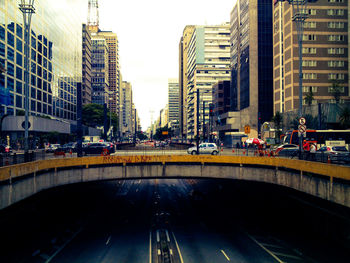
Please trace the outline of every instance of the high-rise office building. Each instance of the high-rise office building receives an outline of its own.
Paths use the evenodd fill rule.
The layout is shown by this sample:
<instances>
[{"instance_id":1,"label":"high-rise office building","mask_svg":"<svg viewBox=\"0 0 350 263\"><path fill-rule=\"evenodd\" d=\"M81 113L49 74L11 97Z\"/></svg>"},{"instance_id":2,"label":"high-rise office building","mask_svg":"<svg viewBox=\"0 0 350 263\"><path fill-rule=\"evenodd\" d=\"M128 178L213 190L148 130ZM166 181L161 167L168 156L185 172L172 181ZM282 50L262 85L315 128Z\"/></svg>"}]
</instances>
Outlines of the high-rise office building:
<instances>
[{"instance_id":1,"label":"high-rise office building","mask_svg":"<svg viewBox=\"0 0 350 263\"><path fill-rule=\"evenodd\" d=\"M108 31L99 31L97 35L102 36L105 38L108 48L108 62L109 86L109 90L108 97L109 95L108 105L109 109L116 114L119 115L119 87L120 69L119 64L118 41L117 36L115 33Z\"/></svg>"},{"instance_id":2,"label":"high-rise office building","mask_svg":"<svg viewBox=\"0 0 350 263\"><path fill-rule=\"evenodd\" d=\"M178 115L179 117L179 86L178 79L169 79L168 82L168 106L169 110L168 114L169 116L168 118L169 122L173 121L177 121L179 120Z\"/></svg>"},{"instance_id":3,"label":"high-rise office building","mask_svg":"<svg viewBox=\"0 0 350 263\"><path fill-rule=\"evenodd\" d=\"M182 139L186 139L187 129L187 87L188 83L187 72L188 50L191 37L195 28L196 27L192 25L190 25L185 27L183 34L180 40L179 47L179 132Z\"/></svg>"},{"instance_id":4,"label":"high-rise office building","mask_svg":"<svg viewBox=\"0 0 350 263\"><path fill-rule=\"evenodd\" d=\"M272 96L273 92L272 45L272 0L238 0L231 12L231 87L233 96L231 100L232 110L239 111L240 119L237 126L237 131L243 131L245 125L251 126L251 136L258 136L259 128L264 121L270 121L272 116L273 106L273 100Z\"/></svg>"},{"instance_id":5,"label":"high-rise office building","mask_svg":"<svg viewBox=\"0 0 350 263\"><path fill-rule=\"evenodd\" d=\"M30 115L46 115L69 120L76 120L76 93L77 83L82 81L82 29L83 17L79 17L80 11L74 9L79 1L72 2L67 0L63 0L59 10L50 1L36 0L34 6L36 11L32 16L30 35L30 55L29 59L30 69L29 105ZM0 115L8 114L13 115L22 114L24 107L24 38L23 17L18 5L20 1L12 0L0 0L0 61L6 70L0 77ZM85 1L81 1L82 6Z\"/></svg>"},{"instance_id":6,"label":"high-rise office building","mask_svg":"<svg viewBox=\"0 0 350 263\"><path fill-rule=\"evenodd\" d=\"M212 86L220 80L230 80L230 27L229 22L221 25L205 26L195 26L189 42L187 53L187 63L186 67L187 89L187 138L194 138L197 134L197 114L201 123L204 115L207 123L209 119L209 105L212 101ZM199 112L197 112L197 99L199 104ZM197 98L197 90L199 90L200 98Z\"/></svg>"},{"instance_id":7,"label":"high-rise office building","mask_svg":"<svg viewBox=\"0 0 350 263\"><path fill-rule=\"evenodd\" d=\"M120 120L119 120L122 124L121 137L125 138L129 137L133 132L133 108L132 89L131 82L123 81L121 87L120 100L121 98L120 116Z\"/></svg>"},{"instance_id":8,"label":"high-rise office building","mask_svg":"<svg viewBox=\"0 0 350 263\"><path fill-rule=\"evenodd\" d=\"M348 72L349 66L348 37L349 33L348 20L348 1L342 0L333 1L327 0L318 0L317 2L308 4L307 18L304 23L303 34L302 38L303 42L302 52L303 60L302 64L303 82L302 90L303 94L303 104L314 104L327 102L331 103L336 102L334 84L337 88L339 104L350 100L349 93L349 83ZM291 5L287 3L276 2L273 7L273 15L274 77L274 112L285 112L298 111L299 103L299 52L296 26L292 19L293 14ZM313 95L313 100L308 102L305 98L311 91Z\"/></svg>"},{"instance_id":9,"label":"high-rise office building","mask_svg":"<svg viewBox=\"0 0 350 263\"><path fill-rule=\"evenodd\" d=\"M91 66L92 58L92 45L91 34L86 25L87 24L83 24L82 33L82 87L82 105L90 104L91 102L91 90L92 70L92 64Z\"/></svg>"},{"instance_id":10,"label":"high-rise office building","mask_svg":"<svg viewBox=\"0 0 350 263\"><path fill-rule=\"evenodd\" d=\"M109 81L109 54L108 56L109 51L107 43L105 37L101 36L96 33L92 33L92 103L100 104L102 105L108 103Z\"/></svg>"}]
</instances>

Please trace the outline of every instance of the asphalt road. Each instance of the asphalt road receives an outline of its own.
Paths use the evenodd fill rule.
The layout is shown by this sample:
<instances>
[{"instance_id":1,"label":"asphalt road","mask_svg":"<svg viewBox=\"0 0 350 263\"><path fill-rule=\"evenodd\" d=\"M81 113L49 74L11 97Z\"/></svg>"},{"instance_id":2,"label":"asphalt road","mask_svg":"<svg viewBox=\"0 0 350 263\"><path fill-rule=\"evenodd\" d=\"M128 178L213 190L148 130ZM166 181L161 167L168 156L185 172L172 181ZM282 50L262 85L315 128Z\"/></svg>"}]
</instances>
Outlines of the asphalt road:
<instances>
[{"instance_id":1,"label":"asphalt road","mask_svg":"<svg viewBox=\"0 0 350 263\"><path fill-rule=\"evenodd\" d=\"M262 184L245 182L184 179L152 179L145 180L109 181L65 186L43 192L0 212L1 233L0 238L1 245L0 262L44 262L105 263L109 262L132 263L140 262L155 263L174 263L281 262L347 262L350 255L347 249L333 240L325 238L311 227L309 220L331 221L339 226L348 220L349 211L338 208L330 213L326 212L332 208L312 200L308 200L279 188Z\"/></svg>"}]
</instances>

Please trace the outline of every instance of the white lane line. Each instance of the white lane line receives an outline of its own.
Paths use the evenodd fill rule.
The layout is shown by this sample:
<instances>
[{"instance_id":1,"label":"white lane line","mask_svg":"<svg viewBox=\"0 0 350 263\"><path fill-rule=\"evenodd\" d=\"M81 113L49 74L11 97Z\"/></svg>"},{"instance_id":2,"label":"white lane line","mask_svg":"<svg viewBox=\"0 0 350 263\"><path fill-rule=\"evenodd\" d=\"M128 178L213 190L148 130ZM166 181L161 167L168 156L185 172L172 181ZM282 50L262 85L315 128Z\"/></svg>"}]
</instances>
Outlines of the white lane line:
<instances>
[{"instance_id":1,"label":"white lane line","mask_svg":"<svg viewBox=\"0 0 350 263\"><path fill-rule=\"evenodd\" d=\"M66 247L77 235L81 232L83 228L81 227L75 234L60 247L52 256L45 261L45 263L47 263L51 262L52 259Z\"/></svg>"},{"instance_id":2,"label":"white lane line","mask_svg":"<svg viewBox=\"0 0 350 263\"><path fill-rule=\"evenodd\" d=\"M157 229L156 233L157 243L161 242L160 241L159 229L158 231Z\"/></svg>"},{"instance_id":3,"label":"white lane line","mask_svg":"<svg viewBox=\"0 0 350 263\"><path fill-rule=\"evenodd\" d=\"M268 249L262 245L254 238L247 233L246 233L248 237L252 240L259 246L263 249L270 255L278 262L281 263L285 263L281 260L274 254Z\"/></svg>"},{"instance_id":4,"label":"white lane line","mask_svg":"<svg viewBox=\"0 0 350 263\"><path fill-rule=\"evenodd\" d=\"M274 254L280 256L284 257L298 260L302 260L302 258L300 258L300 257L288 254L276 252L274 252Z\"/></svg>"},{"instance_id":5,"label":"white lane line","mask_svg":"<svg viewBox=\"0 0 350 263\"><path fill-rule=\"evenodd\" d=\"M150 231L149 246L149 263L152 263L152 232Z\"/></svg>"},{"instance_id":6,"label":"white lane line","mask_svg":"<svg viewBox=\"0 0 350 263\"><path fill-rule=\"evenodd\" d=\"M169 249L170 253L170 255L173 255L173 250L171 249Z\"/></svg>"},{"instance_id":7,"label":"white lane line","mask_svg":"<svg viewBox=\"0 0 350 263\"><path fill-rule=\"evenodd\" d=\"M137 192L140 190L137 188L136 191Z\"/></svg>"},{"instance_id":8,"label":"white lane line","mask_svg":"<svg viewBox=\"0 0 350 263\"><path fill-rule=\"evenodd\" d=\"M158 255L161 255L161 251L162 250L158 249Z\"/></svg>"},{"instance_id":9,"label":"white lane line","mask_svg":"<svg viewBox=\"0 0 350 263\"><path fill-rule=\"evenodd\" d=\"M112 236L109 236L105 244L108 245L110 243L111 237Z\"/></svg>"},{"instance_id":10,"label":"white lane line","mask_svg":"<svg viewBox=\"0 0 350 263\"><path fill-rule=\"evenodd\" d=\"M175 242L178 252L180 258L180 262L183 263L183 260L180 250L178 243L174 234L174 232L171 232Z\"/></svg>"},{"instance_id":11,"label":"white lane line","mask_svg":"<svg viewBox=\"0 0 350 263\"><path fill-rule=\"evenodd\" d=\"M169 233L168 235L168 230L166 230L167 243L168 242L170 242Z\"/></svg>"},{"instance_id":12,"label":"white lane line","mask_svg":"<svg viewBox=\"0 0 350 263\"><path fill-rule=\"evenodd\" d=\"M230 260L230 258L228 257L224 251L225 250L221 250L222 253L229 262Z\"/></svg>"}]
</instances>

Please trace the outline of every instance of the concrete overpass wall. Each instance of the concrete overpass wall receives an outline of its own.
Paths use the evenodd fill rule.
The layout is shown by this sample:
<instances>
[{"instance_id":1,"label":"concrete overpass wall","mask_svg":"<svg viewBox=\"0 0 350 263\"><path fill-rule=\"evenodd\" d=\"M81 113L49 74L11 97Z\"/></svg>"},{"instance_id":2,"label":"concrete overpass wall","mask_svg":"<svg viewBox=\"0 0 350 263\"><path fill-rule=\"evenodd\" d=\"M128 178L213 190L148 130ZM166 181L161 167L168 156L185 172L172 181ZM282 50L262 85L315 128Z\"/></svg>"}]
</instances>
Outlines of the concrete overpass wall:
<instances>
[{"instance_id":1,"label":"concrete overpass wall","mask_svg":"<svg viewBox=\"0 0 350 263\"><path fill-rule=\"evenodd\" d=\"M132 162L130 158L117 159L124 162L97 157L100 161L87 158L78 158L72 161L56 160L53 166L46 162L40 170L40 161L30 164L24 164L13 167L0 170L0 210L43 190L62 185L94 181L120 179L145 178L182 178L186 177L199 178L212 178L246 180L275 184L287 187L346 206L350 208L350 183L342 178L336 178L289 168L284 166L268 165L261 165L261 160L266 158L250 157L249 163L245 158L240 161L232 158L227 162L219 157L209 157L214 158L211 162L206 158L187 156L180 162L166 162L166 155L161 158L157 157L154 163L152 160L141 162L139 157L132 159L140 161ZM350 176L350 167L342 171L349 172L346 176ZM336 166L330 165L333 171L340 168ZM303 163L299 163L299 167L303 167Z\"/></svg>"}]
</instances>

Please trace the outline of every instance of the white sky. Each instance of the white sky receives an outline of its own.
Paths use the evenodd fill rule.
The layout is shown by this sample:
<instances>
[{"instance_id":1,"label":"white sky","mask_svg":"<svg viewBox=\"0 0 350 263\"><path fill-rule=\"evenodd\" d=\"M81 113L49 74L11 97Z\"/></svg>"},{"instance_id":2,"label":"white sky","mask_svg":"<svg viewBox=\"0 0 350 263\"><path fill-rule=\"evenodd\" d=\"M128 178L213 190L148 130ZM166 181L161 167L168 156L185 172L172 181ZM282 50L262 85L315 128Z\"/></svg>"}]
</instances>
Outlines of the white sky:
<instances>
[{"instance_id":1,"label":"white sky","mask_svg":"<svg viewBox=\"0 0 350 263\"><path fill-rule=\"evenodd\" d=\"M157 119L160 110L167 104L168 88L168 78L178 78L178 46L184 27L188 25L222 24L229 21L231 11L237 0L149 0L99 0L100 30L110 30L117 34L119 42L120 63L123 80L131 82L133 89L133 99L140 116L142 128L146 130L151 124L151 110L154 110L153 120Z\"/></svg>"}]
</instances>

